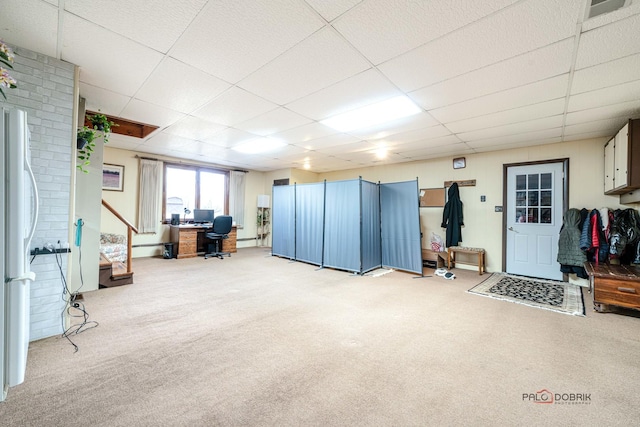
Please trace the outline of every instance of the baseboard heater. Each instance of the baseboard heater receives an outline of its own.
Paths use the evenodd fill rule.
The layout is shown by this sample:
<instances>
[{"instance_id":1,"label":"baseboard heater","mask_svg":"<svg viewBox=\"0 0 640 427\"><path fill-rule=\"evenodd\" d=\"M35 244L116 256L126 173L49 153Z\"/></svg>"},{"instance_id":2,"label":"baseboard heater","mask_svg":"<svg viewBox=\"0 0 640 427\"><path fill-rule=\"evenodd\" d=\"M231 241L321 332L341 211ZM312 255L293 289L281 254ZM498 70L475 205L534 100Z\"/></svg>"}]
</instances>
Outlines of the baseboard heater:
<instances>
[{"instance_id":1,"label":"baseboard heater","mask_svg":"<svg viewBox=\"0 0 640 427\"><path fill-rule=\"evenodd\" d=\"M145 247L163 246L167 243L147 243L149 244L142 244L132 245L132 248ZM169 242L168 243L172 243L170 242Z\"/></svg>"}]
</instances>

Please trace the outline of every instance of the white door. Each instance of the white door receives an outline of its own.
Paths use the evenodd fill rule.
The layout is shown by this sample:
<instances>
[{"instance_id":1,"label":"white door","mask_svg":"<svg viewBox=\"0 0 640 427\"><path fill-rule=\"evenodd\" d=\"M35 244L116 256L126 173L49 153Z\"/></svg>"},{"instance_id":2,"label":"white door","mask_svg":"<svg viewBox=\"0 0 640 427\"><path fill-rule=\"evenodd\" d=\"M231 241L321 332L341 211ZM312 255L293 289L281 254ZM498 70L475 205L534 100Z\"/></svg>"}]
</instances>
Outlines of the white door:
<instances>
[{"instance_id":1,"label":"white door","mask_svg":"<svg viewBox=\"0 0 640 427\"><path fill-rule=\"evenodd\" d=\"M559 234L563 219L563 163L551 163L508 167L507 171L506 272L512 274L557 280L562 280L562 275L557 258Z\"/></svg>"}]
</instances>

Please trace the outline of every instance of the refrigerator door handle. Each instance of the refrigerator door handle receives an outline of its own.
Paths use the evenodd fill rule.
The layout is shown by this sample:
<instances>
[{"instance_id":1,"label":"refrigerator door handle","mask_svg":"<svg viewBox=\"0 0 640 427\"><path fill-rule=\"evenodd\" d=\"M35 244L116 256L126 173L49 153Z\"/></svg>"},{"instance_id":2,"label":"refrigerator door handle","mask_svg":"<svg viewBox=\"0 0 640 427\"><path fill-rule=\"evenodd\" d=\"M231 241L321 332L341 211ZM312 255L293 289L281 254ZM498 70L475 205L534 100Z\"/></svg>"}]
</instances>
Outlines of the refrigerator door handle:
<instances>
[{"instance_id":1,"label":"refrigerator door handle","mask_svg":"<svg viewBox=\"0 0 640 427\"><path fill-rule=\"evenodd\" d=\"M34 272L29 271L22 275L17 277L11 278L7 278L5 282L7 283L12 282L20 282L31 281L35 281L36 276Z\"/></svg>"},{"instance_id":2,"label":"refrigerator door handle","mask_svg":"<svg viewBox=\"0 0 640 427\"><path fill-rule=\"evenodd\" d=\"M34 208L32 212L32 216L31 223L32 221L31 229L28 235L25 239L25 251L29 249L31 242L36 230L38 216L39 214L39 200L35 177L32 170L31 166L29 163L28 156L25 155L24 160L25 171L27 171L31 181L31 185L34 201ZM27 135L28 133L28 127L27 129Z\"/></svg>"}]
</instances>

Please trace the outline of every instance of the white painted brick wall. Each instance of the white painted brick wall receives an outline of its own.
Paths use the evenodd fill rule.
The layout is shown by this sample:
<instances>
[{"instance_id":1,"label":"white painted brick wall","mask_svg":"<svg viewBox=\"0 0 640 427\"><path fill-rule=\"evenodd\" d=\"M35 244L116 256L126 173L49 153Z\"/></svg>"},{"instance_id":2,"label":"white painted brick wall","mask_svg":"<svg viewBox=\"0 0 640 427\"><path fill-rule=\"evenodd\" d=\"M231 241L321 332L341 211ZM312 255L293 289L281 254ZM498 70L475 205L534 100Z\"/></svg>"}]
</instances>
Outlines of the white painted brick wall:
<instances>
[{"instance_id":1,"label":"white painted brick wall","mask_svg":"<svg viewBox=\"0 0 640 427\"><path fill-rule=\"evenodd\" d=\"M18 89L5 90L8 100L4 103L26 110L31 134L31 161L39 192L39 215L38 224L31 247L42 247L49 242L57 245L58 240L64 243L68 241L70 217L70 188L72 165L72 157L75 153L73 141L73 113L74 65L18 47L13 46L15 57L14 68L10 73L17 81ZM30 337L32 341L63 333L62 313L65 307L63 299L63 286L60 269L54 255L39 255L32 260L31 268L36 274L36 280L31 287L31 320ZM66 276L68 254L61 254L62 271Z\"/></svg>"}]
</instances>

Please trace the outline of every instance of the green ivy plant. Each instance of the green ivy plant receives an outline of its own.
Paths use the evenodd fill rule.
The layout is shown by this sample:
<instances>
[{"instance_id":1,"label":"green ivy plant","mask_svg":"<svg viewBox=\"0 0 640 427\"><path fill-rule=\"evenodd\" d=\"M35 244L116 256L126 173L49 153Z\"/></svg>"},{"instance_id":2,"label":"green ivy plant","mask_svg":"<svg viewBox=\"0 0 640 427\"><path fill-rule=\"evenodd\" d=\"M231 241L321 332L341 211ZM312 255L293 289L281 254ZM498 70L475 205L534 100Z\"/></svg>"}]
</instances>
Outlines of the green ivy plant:
<instances>
[{"instance_id":1,"label":"green ivy plant","mask_svg":"<svg viewBox=\"0 0 640 427\"><path fill-rule=\"evenodd\" d=\"M119 125L109 120L105 115L100 113L95 114L86 116L88 120L92 123L94 130L99 131L103 133L103 138L105 143L108 143L109 136L111 133L112 128Z\"/></svg>"},{"instance_id":2,"label":"green ivy plant","mask_svg":"<svg viewBox=\"0 0 640 427\"><path fill-rule=\"evenodd\" d=\"M95 149L95 144L94 140L99 137L102 137L104 144L108 143L112 128L119 125L110 120L103 114L97 113L86 115L87 120L92 124L93 128L86 126L79 130L78 131L78 140L83 139L87 141L82 147L78 144L78 151L77 156L78 160L77 169L85 173L89 173L86 168L90 163L90 158Z\"/></svg>"},{"instance_id":3,"label":"green ivy plant","mask_svg":"<svg viewBox=\"0 0 640 427\"><path fill-rule=\"evenodd\" d=\"M93 152L95 148L95 142L96 134L95 130L85 126L77 132L78 147L78 151L77 155L78 161L77 166L76 164L77 169L84 173L88 173L88 170L86 168L90 163L90 157ZM86 141L81 144L80 141L82 140Z\"/></svg>"}]
</instances>

